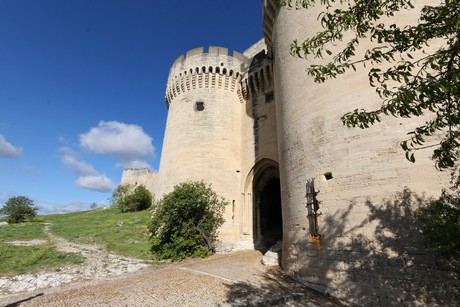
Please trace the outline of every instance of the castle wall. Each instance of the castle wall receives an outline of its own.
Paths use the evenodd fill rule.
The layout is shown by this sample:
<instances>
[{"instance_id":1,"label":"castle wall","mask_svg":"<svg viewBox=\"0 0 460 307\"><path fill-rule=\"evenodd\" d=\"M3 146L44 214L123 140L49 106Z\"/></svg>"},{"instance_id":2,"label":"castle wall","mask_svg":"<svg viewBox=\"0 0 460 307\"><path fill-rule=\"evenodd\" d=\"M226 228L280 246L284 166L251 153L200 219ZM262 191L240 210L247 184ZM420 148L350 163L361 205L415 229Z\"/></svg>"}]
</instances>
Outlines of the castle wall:
<instances>
[{"instance_id":1,"label":"castle wall","mask_svg":"<svg viewBox=\"0 0 460 307\"><path fill-rule=\"evenodd\" d=\"M348 129L341 124L340 116L356 108L377 108L381 102L369 85L366 70L360 69L322 84L315 83L305 72L307 62L289 55L290 45L295 38L301 40L318 32L317 10L279 10L275 1L265 1L265 35L270 50L274 50L274 67L276 108L283 215L283 268L291 274L339 296L357 300L361 303L393 305L398 302L425 301L446 295L443 281L449 274L440 269L433 254L425 248L417 226L410 216L409 207L415 208L432 196L438 196L442 188L448 186L448 173L436 171L429 150L417 152L415 164L408 162L399 146L398 142L407 138L407 132L413 128L417 119L404 120L392 117L383 118L382 122L368 129ZM307 218L305 191L306 180L314 178L320 202L319 231L322 236L321 245L312 241ZM406 21L412 16L404 15L396 18Z\"/></svg>"},{"instance_id":2,"label":"castle wall","mask_svg":"<svg viewBox=\"0 0 460 307\"><path fill-rule=\"evenodd\" d=\"M260 240L260 235L256 232L260 228L257 217L258 211L256 195L254 193L254 185L258 183L254 181L254 177L260 167L259 164L267 161L271 161L270 165L277 165L278 161L278 150L276 124L275 102L273 94L272 66L271 61L266 54L266 47L264 41L259 41L243 53L246 55L251 55L251 60L248 71L240 85L242 94L245 101L243 105L242 116L242 131L241 140L242 144L241 161L241 173L242 173L240 185L241 192L240 209L241 240L247 241L251 244Z\"/></svg>"},{"instance_id":3,"label":"castle wall","mask_svg":"<svg viewBox=\"0 0 460 307\"><path fill-rule=\"evenodd\" d=\"M247 67L248 59L242 55L237 53L230 57L226 48L210 47L208 53L203 53L203 47L188 52L185 58L181 57L174 63L169 76L167 92L167 100L169 107L158 180L156 189L158 198L172 191L174 186L180 183L191 180L201 180L211 185L218 195L223 197L229 202L224 217L226 221L220 230L219 239L226 241L235 241L239 239L238 227L235 212L240 196L239 189L241 161L241 106L243 101L239 92L239 83ZM203 103L204 110L200 111L197 106L199 102Z\"/></svg>"},{"instance_id":4,"label":"castle wall","mask_svg":"<svg viewBox=\"0 0 460 307\"><path fill-rule=\"evenodd\" d=\"M140 168L142 169L134 168L128 168L124 169L121 180L121 185L131 184L131 185L135 186L139 185L143 185L151 192L153 197L155 196L155 190L156 176L157 174L152 172L147 168Z\"/></svg>"},{"instance_id":5,"label":"castle wall","mask_svg":"<svg viewBox=\"0 0 460 307\"><path fill-rule=\"evenodd\" d=\"M318 10L295 10L281 9L275 0L265 0L263 13L265 42L259 41L242 54L236 53L230 56L226 48L210 47L207 53L203 48L193 49L177 59L171 68L165 98L169 109L159 173L153 187L157 199L172 191L174 186L188 180L203 180L229 202L224 217L226 221L220 230L221 243L242 247L252 247L260 234L258 192L270 179L279 176L281 185L283 238L282 268L289 274L331 294L371 305L388 305L438 302L453 303L458 296L458 285L434 255L424 246L419 226L413 218L412 211L440 194L442 188L449 185L449 173L435 171L430 149L417 151L415 165L406 160L399 144L417 124L430 116L406 120L392 117L382 118L382 122L364 130L345 128L339 117L356 108L374 109L379 107L381 100L368 84L367 71L362 68L321 84L315 83L304 71L309 62L290 56L290 45L294 39L302 40L320 30L317 18ZM306 181L314 178L320 204L318 224L321 241L313 240L306 205ZM121 182L139 182L152 175L143 171L126 170ZM411 10L392 18L391 22L416 22L417 18ZM370 46L362 42L358 54ZM417 0L418 5L430 2Z\"/></svg>"},{"instance_id":6,"label":"castle wall","mask_svg":"<svg viewBox=\"0 0 460 307\"><path fill-rule=\"evenodd\" d=\"M241 54L235 52L229 57L227 49L219 47L210 47L206 54L202 47L192 50L177 59L170 70L166 98L169 109L159 173L156 189L157 198L171 191L175 185L188 180L202 180L212 184L214 190L227 200L229 204L224 217L226 221L219 231L220 248L244 248L253 247L255 235L254 215L256 211L253 194L253 182L254 170L258 162L268 160L277 164L278 156L275 103L274 103L271 59L266 56L265 42L261 40ZM199 112L196 108L196 102L204 102L204 110Z\"/></svg>"}]
</instances>

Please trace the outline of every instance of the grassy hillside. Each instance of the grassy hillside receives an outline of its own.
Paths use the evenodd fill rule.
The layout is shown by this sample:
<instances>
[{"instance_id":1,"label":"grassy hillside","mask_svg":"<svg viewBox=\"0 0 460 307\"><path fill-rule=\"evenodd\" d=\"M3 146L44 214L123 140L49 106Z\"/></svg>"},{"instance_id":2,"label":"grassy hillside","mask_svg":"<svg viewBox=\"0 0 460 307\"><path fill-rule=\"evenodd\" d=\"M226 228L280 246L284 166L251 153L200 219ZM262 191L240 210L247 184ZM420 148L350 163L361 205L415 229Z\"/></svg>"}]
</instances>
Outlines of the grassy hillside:
<instances>
[{"instance_id":1,"label":"grassy hillside","mask_svg":"<svg viewBox=\"0 0 460 307\"><path fill-rule=\"evenodd\" d=\"M125 256L143 259L148 259L151 257L148 231L146 224L149 218L149 210L138 212L129 212L121 213L115 208L109 208L59 215L50 215L41 217L45 221L51 223L51 232L56 235L65 238L70 241L100 245L110 251ZM121 222L124 224L117 227L117 222Z\"/></svg>"},{"instance_id":2,"label":"grassy hillside","mask_svg":"<svg viewBox=\"0 0 460 307\"><path fill-rule=\"evenodd\" d=\"M43 230L48 222L51 233L70 241L98 245L114 253L125 256L143 259L151 259L148 231L146 225L149 218L149 211L130 213L120 213L116 208L108 208L67 214L39 216L36 221L19 224L0 226L0 275L33 272L43 269L57 269L61 266L69 264L80 263L85 260L78 254L57 252L53 243ZM30 240L44 240L49 243L32 246L17 246L7 243L11 241L28 241Z\"/></svg>"}]
</instances>

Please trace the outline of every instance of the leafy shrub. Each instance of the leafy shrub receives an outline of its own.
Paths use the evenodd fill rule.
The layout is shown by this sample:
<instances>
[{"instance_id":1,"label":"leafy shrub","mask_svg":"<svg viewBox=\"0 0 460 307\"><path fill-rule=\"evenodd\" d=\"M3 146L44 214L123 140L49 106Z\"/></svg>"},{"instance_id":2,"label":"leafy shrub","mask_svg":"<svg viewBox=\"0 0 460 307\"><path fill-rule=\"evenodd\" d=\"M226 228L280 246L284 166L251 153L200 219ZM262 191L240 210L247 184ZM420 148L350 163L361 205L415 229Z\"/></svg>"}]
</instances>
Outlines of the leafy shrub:
<instances>
[{"instance_id":1,"label":"leafy shrub","mask_svg":"<svg viewBox=\"0 0 460 307\"><path fill-rule=\"evenodd\" d=\"M449 259L459 273L460 271L460 196L450 194L444 190L440 198L432 201L425 207L419 209L416 213L422 223L423 234L428 245L433 248L436 253Z\"/></svg>"},{"instance_id":2,"label":"leafy shrub","mask_svg":"<svg viewBox=\"0 0 460 307\"><path fill-rule=\"evenodd\" d=\"M38 208L34 204L32 200L24 196L16 196L8 199L4 206L0 210L0 215L6 215L6 221L11 224L14 223L19 223L23 222L28 219L32 219L36 216Z\"/></svg>"},{"instance_id":3,"label":"leafy shrub","mask_svg":"<svg viewBox=\"0 0 460 307\"><path fill-rule=\"evenodd\" d=\"M149 226L149 230L151 235L152 251L159 259L177 259L192 256L205 257L214 251L213 244L217 236L217 228L224 222L223 215L224 210L227 203L224 199L218 197L211 187L206 185L202 182L186 182L175 186L173 191L165 196L156 205Z\"/></svg>"},{"instance_id":4,"label":"leafy shrub","mask_svg":"<svg viewBox=\"0 0 460 307\"><path fill-rule=\"evenodd\" d=\"M146 186L140 185L135 187L129 183L124 185L119 185L115 190L112 195L111 202L116 205L118 209L122 212L132 212L145 210L151 207L153 198L151 194L145 187Z\"/></svg>"}]
</instances>

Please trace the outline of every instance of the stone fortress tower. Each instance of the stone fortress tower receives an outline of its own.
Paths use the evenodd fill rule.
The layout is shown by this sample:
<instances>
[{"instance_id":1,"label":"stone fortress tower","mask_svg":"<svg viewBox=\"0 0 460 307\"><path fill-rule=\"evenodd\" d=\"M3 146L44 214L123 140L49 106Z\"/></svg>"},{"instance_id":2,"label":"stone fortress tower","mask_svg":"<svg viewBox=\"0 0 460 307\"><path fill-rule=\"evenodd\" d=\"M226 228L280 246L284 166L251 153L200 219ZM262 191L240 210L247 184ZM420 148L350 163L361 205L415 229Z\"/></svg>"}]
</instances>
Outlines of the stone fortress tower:
<instances>
[{"instance_id":1,"label":"stone fortress tower","mask_svg":"<svg viewBox=\"0 0 460 307\"><path fill-rule=\"evenodd\" d=\"M458 299L458 283L453 283L446 272L439 267L436 257L424 246L419 230L409 217L408 205L417 206L431 196L439 196L442 188L448 186L448 174L436 171L429 150L417 152L417 161L414 165L405 159L399 144L415 124L413 119L384 118L382 122L368 130L348 129L341 124L340 116L355 108L375 108L381 102L368 83L366 71L358 71L321 84L316 84L305 72L306 63L289 55L291 41L315 34L320 29L317 19L318 11L280 9L276 0L264 0L263 5L263 22L264 38L242 53L234 52L231 56L226 48L214 47L193 49L177 59L170 70L166 92L168 116L159 171L149 187L157 199L172 191L174 185L189 180L203 180L229 202L225 215L226 222L220 230L221 248L267 248L277 241L282 240L281 265L286 272L331 294L364 303L388 305L404 302L426 302L441 297L449 303ZM313 179L320 204L314 218L306 206L306 182ZM126 170L121 183L140 182L131 170ZM417 19L411 11L394 17L409 22ZM138 178L146 178L145 171Z\"/></svg>"},{"instance_id":2,"label":"stone fortress tower","mask_svg":"<svg viewBox=\"0 0 460 307\"><path fill-rule=\"evenodd\" d=\"M259 160L267 159L275 166L277 161L276 125L271 75L271 63L266 59L263 40L242 54L234 51L231 56L226 48L216 47L209 47L206 53L203 47L192 50L177 59L171 68L166 93L168 116L158 178L155 193L158 197L172 191L175 185L188 180L203 180L211 185L216 192L230 202L225 215L226 222L220 230L220 237L223 242L242 247L252 247L258 230L254 227L252 186L247 192L242 188L247 184L248 174ZM281 239L281 219L279 219L279 239ZM259 144L261 138L270 141ZM258 240L263 240L259 228Z\"/></svg>"}]
</instances>

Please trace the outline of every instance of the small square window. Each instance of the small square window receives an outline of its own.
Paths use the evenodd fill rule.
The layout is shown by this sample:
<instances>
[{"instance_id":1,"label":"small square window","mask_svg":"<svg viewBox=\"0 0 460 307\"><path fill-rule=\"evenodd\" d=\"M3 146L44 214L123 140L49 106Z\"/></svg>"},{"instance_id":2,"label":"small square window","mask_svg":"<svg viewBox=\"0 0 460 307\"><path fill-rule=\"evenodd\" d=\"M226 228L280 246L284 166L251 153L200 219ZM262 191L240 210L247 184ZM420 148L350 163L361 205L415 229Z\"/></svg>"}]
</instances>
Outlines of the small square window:
<instances>
[{"instance_id":1,"label":"small square window","mask_svg":"<svg viewBox=\"0 0 460 307\"><path fill-rule=\"evenodd\" d=\"M198 101L200 102L196 102L195 107L196 111L203 111L204 109L204 102Z\"/></svg>"}]
</instances>

